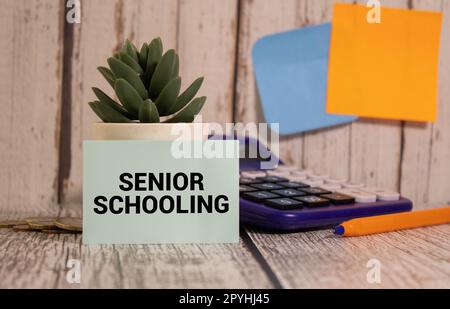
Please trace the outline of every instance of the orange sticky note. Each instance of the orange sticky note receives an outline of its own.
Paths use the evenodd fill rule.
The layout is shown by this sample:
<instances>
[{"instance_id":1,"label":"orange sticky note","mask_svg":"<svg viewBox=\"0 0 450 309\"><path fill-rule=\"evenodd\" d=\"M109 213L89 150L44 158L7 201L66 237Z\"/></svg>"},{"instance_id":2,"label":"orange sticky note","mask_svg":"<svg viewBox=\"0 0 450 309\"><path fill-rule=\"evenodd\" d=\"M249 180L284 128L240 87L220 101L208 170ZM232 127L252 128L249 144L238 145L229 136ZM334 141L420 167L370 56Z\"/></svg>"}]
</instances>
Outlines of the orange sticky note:
<instances>
[{"instance_id":1,"label":"orange sticky note","mask_svg":"<svg viewBox=\"0 0 450 309\"><path fill-rule=\"evenodd\" d=\"M417 121L432 121L436 120L438 67L440 37L442 13L388 8L381 7L380 23L369 23L367 18L369 11L373 9L365 6L349 4L335 4L333 14L328 80L327 112L337 114L346 114L367 117Z\"/></svg>"}]
</instances>

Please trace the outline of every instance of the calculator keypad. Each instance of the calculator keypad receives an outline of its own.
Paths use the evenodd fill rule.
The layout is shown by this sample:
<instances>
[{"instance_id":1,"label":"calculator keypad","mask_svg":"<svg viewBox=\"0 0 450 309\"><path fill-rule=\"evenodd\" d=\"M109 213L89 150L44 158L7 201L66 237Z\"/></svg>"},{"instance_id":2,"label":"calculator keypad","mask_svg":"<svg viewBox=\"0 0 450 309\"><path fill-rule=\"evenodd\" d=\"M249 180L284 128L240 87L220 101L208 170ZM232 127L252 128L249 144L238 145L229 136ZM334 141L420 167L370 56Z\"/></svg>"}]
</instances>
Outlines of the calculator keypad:
<instances>
[{"instance_id":1,"label":"calculator keypad","mask_svg":"<svg viewBox=\"0 0 450 309\"><path fill-rule=\"evenodd\" d=\"M359 183L351 183L344 179L337 179L331 178L327 175L314 173L308 170L299 170L294 167L283 165L274 170L268 171L249 171L241 172L240 185L240 191L241 197L264 205L270 207L282 210L300 210L305 207L309 208L326 207L332 205L337 207L343 205L351 205L357 203L373 203L377 201L393 201L401 199L399 193L377 188L367 187Z\"/></svg>"},{"instance_id":2,"label":"calculator keypad","mask_svg":"<svg viewBox=\"0 0 450 309\"><path fill-rule=\"evenodd\" d=\"M250 178L242 177L240 179L240 185L245 185L258 184L262 183L262 181Z\"/></svg>"},{"instance_id":3,"label":"calculator keypad","mask_svg":"<svg viewBox=\"0 0 450 309\"><path fill-rule=\"evenodd\" d=\"M307 180L303 180L302 182L310 186L311 187L318 187L324 184L324 180L319 180L305 179Z\"/></svg>"},{"instance_id":4,"label":"calculator keypad","mask_svg":"<svg viewBox=\"0 0 450 309\"><path fill-rule=\"evenodd\" d=\"M283 187L296 189L299 188L307 188L310 186L301 182L295 182L289 181L291 182L281 182L277 184L284 186Z\"/></svg>"},{"instance_id":5,"label":"calculator keypad","mask_svg":"<svg viewBox=\"0 0 450 309\"><path fill-rule=\"evenodd\" d=\"M320 188L324 190L332 192L336 192L337 190L342 189L342 186L338 184L323 184L325 185L320 185Z\"/></svg>"},{"instance_id":6,"label":"calculator keypad","mask_svg":"<svg viewBox=\"0 0 450 309\"><path fill-rule=\"evenodd\" d=\"M337 191L337 193L348 195L354 197L356 202L361 203L373 203L377 201L377 197L376 194L369 193L361 190L359 189L355 189L345 188L347 189L342 189Z\"/></svg>"},{"instance_id":7,"label":"calculator keypad","mask_svg":"<svg viewBox=\"0 0 450 309\"><path fill-rule=\"evenodd\" d=\"M255 179L265 182L285 182L289 180L286 178L275 176L266 176L264 177L258 177Z\"/></svg>"},{"instance_id":8,"label":"calculator keypad","mask_svg":"<svg viewBox=\"0 0 450 309\"><path fill-rule=\"evenodd\" d=\"M300 201L307 207L311 207L311 208L328 206L330 203L331 202L327 199L318 196L308 195L310 196L295 197L296 200Z\"/></svg>"},{"instance_id":9,"label":"calculator keypad","mask_svg":"<svg viewBox=\"0 0 450 309\"><path fill-rule=\"evenodd\" d=\"M246 172L241 172L241 176L248 178L252 178L253 179L259 177L264 177L266 176L266 172L262 171L244 171Z\"/></svg>"},{"instance_id":10,"label":"calculator keypad","mask_svg":"<svg viewBox=\"0 0 450 309\"><path fill-rule=\"evenodd\" d=\"M355 203L355 198L347 195L336 193L330 193L332 194L327 194L320 196L323 198L330 200L331 203L335 205L340 205L351 204Z\"/></svg>"},{"instance_id":11,"label":"calculator keypad","mask_svg":"<svg viewBox=\"0 0 450 309\"><path fill-rule=\"evenodd\" d=\"M288 165L279 165L276 169L277 171L288 172L297 172L298 170L298 168L294 166Z\"/></svg>"},{"instance_id":12,"label":"calculator keypad","mask_svg":"<svg viewBox=\"0 0 450 309\"><path fill-rule=\"evenodd\" d=\"M328 194L332 193L332 192L316 187L312 187L310 188L303 188L300 190L306 193L306 194L313 195L319 195Z\"/></svg>"},{"instance_id":13,"label":"calculator keypad","mask_svg":"<svg viewBox=\"0 0 450 309\"><path fill-rule=\"evenodd\" d=\"M257 189L246 185L241 185L240 184L239 189L240 194L244 192L250 192L257 191Z\"/></svg>"},{"instance_id":14,"label":"calculator keypad","mask_svg":"<svg viewBox=\"0 0 450 309\"><path fill-rule=\"evenodd\" d=\"M267 171L267 176L273 176L284 177L282 178L290 176L290 172L288 171Z\"/></svg>"},{"instance_id":15,"label":"calculator keypad","mask_svg":"<svg viewBox=\"0 0 450 309\"><path fill-rule=\"evenodd\" d=\"M289 181L294 182L302 182L302 183L307 180L308 180L307 176L292 176L292 175L288 177Z\"/></svg>"},{"instance_id":16,"label":"calculator keypad","mask_svg":"<svg viewBox=\"0 0 450 309\"><path fill-rule=\"evenodd\" d=\"M376 195L378 200L385 201L395 201L400 199L400 195L398 192L394 192L386 190L375 188L367 187L365 187L360 190Z\"/></svg>"},{"instance_id":17,"label":"calculator keypad","mask_svg":"<svg viewBox=\"0 0 450 309\"><path fill-rule=\"evenodd\" d=\"M277 198L275 199L269 199L264 202L267 206L283 210L288 210L299 209L303 208L303 203L299 201L289 198Z\"/></svg>"},{"instance_id":18,"label":"calculator keypad","mask_svg":"<svg viewBox=\"0 0 450 309\"><path fill-rule=\"evenodd\" d=\"M312 174L314 175L310 175L309 178L314 181L317 180L321 180L325 181L325 180L330 177L329 176L325 174Z\"/></svg>"},{"instance_id":19,"label":"calculator keypad","mask_svg":"<svg viewBox=\"0 0 450 309\"><path fill-rule=\"evenodd\" d=\"M261 190L274 190L283 189L284 187L275 183L265 182L267 183L255 184L251 185L251 187Z\"/></svg>"},{"instance_id":20,"label":"calculator keypad","mask_svg":"<svg viewBox=\"0 0 450 309\"><path fill-rule=\"evenodd\" d=\"M295 189L281 189L279 190L273 190L272 192L276 194L278 194L284 197L290 197L303 196L307 195L307 193L300 191L299 191Z\"/></svg>"},{"instance_id":21,"label":"calculator keypad","mask_svg":"<svg viewBox=\"0 0 450 309\"><path fill-rule=\"evenodd\" d=\"M360 183L346 183L342 184L343 188L354 189L360 189L364 187L364 184Z\"/></svg>"},{"instance_id":22,"label":"calculator keypad","mask_svg":"<svg viewBox=\"0 0 450 309\"><path fill-rule=\"evenodd\" d=\"M330 185L342 185L348 182L347 181L347 180L342 178L338 179L334 178L329 178L325 180L325 184Z\"/></svg>"},{"instance_id":23,"label":"calculator keypad","mask_svg":"<svg viewBox=\"0 0 450 309\"><path fill-rule=\"evenodd\" d=\"M257 202L262 202L267 199L277 198L281 196L278 195L267 191L258 191L254 192L246 192L242 194L243 197L249 200Z\"/></svg>"}]
</instances>

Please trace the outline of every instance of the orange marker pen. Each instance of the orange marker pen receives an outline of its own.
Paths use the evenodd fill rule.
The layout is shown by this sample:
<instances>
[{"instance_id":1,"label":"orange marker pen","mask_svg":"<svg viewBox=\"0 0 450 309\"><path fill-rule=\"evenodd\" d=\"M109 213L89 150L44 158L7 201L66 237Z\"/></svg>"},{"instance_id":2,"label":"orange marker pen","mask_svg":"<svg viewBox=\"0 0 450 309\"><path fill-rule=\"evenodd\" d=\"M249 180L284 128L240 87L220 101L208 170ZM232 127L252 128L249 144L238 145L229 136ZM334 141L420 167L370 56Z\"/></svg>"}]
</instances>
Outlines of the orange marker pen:
<instances>
[{"instance_id":1,"label":"orange marker pen","mask_svg":"<svg viewBox=\"0 0 450 309\"><path fill-rule=\"evenodd\" d=\"M376 216L353 219L345 222L335 228L335 234L345 236L361 236L387 232L406 229L409 229L434 225L450 223L450 207L441 208L409 212Z\"/></svg>"}]
</instances>

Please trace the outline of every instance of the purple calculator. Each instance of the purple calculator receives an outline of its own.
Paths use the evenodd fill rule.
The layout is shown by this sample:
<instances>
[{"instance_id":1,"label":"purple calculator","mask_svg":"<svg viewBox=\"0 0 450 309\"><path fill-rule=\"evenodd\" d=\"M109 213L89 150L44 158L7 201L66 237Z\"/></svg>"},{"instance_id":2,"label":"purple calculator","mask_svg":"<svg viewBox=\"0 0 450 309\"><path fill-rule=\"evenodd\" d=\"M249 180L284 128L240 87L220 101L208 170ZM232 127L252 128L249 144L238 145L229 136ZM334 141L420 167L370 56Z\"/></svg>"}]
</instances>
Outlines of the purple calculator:
<instances>
[{"instance_id":1,"label":"purple calculator","mask_svg":"<svg viewBox=\"0 0 450 309\"><path fill-rule=\"evenodd\" d=\"M247 138L237 138L240 142L241 151L240 166L240 217L241 223L251 225L270 230L285 231L331 227L353 218L409 211L412 209L412 202L402 196L397 192L366 186L360 183L351 183L344 179L334 179L324 174L320 174L307 170L301 170L296 167L284 165L281 160L276 168L267 170L261 170L261 160L273 161L272 154L261 156L254 158L249 158L241 153L251 153L251 147L258 145L258 141Z\"/></svg>"}]
</instances>

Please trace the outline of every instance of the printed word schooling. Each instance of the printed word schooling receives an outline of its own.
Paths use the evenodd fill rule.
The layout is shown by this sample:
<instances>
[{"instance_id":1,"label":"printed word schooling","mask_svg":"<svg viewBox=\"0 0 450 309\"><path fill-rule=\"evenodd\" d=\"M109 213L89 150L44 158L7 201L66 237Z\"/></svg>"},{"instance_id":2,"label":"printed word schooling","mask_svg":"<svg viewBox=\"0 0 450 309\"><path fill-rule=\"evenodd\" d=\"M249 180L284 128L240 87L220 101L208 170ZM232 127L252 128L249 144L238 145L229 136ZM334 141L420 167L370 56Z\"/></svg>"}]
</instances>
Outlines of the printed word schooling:
<instances>
[{"instance_id":1,"label":"printed word schooling","mask_svg":"<svg viewBox=\"0 0 450 309\"><path fill-rule=\"evenodd\" d=\"M101 215L109 213L117 215L122 214L153 214L158 212L164 214L215 213L226 213L229 209L229 198L225 195L202 195L205 185L202 173L193 172L188 174L182 173L177 173L173 174L169 173L122 173L119 177L119 189L126 194L109 197L103 195L99 195L94 198L94 213ZM193 194L184 198L177 192L191 191ZM151 194L155 192L166 194ZM144 194L141 192L149 192Z\"/></svg>"}]
</instances>

